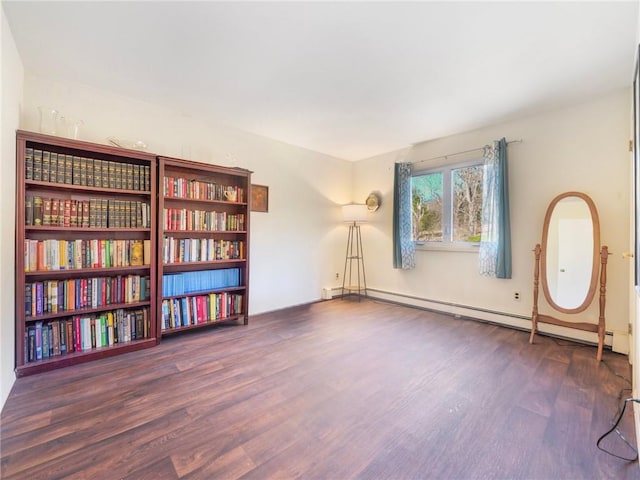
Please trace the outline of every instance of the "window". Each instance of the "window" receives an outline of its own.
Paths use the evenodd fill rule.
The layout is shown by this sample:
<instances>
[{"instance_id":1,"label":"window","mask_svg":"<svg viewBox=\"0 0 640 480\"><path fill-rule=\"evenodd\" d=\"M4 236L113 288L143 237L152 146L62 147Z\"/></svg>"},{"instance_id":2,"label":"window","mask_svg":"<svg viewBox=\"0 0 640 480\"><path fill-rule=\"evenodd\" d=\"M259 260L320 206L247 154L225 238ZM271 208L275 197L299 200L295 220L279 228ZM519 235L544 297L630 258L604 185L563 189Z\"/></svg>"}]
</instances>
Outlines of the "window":
<instances>
[{"instance_id":1,"label":"window","mask_svg":"<svg viewBox=\"0 0 640 480\"><path fill-rule=\"evenodd\" d=\"M419 243L427 243L432 242L474 244L480 242L481 228L483 173L482 160L474 162L453 165L415 172L412 178L412 214L413 240Z\"/></svg>"}]
</instances>

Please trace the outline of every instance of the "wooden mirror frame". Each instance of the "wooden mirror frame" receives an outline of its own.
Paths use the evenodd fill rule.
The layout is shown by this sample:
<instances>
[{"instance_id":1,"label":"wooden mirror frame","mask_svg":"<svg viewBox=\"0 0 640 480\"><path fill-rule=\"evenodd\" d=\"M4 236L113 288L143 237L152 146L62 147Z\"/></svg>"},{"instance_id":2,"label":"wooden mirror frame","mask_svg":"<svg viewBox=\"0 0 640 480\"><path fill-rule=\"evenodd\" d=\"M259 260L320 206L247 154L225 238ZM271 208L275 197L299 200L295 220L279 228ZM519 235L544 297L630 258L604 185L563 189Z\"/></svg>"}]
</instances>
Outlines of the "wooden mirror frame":
<instances>
[{"instance_id":1,"label":"wooden mirror frame","mask_svg":"<svg viewBox=\"0 0 640 480\"><path fill-rule=\"evenodd\" d=\"M600 234L599 220L597 211L594 203L590 197L583 193L579 192L566 192L555 197L550 204L546 213L543 228L541 254L541 266L542 290L547 301L552 308L563 313L572 314L581 312L587 309L593 300L597 285L599 268ZM557 204L562 200L571 197L576 197L582 199L587 205L590 212L592 223L593 241L590 284L583 302L575 308L566 308L558 305L552 297L549 288L547 266L548 237L551 218Z\"/></svg>"},{"instance_id":2,"label":"wooden mirror frame","mask_svg":"<svg viewBox=\"0 0 640 480\"><path fill-rule=\"evenodd\" d=\"M597 333L598 340L597 351L597 361L601 360L604 346L606 289L606 269L609 252L607 246L600 246L600 236L599 219L595 205L591 198L582 192L567 192L554 197L547 210L543 227L543 235L542 246L537 243L534 250L535 256L533 299L532 327L529 341L532 345L539 323L543 323ZM593 246L592 271L589 289L582 304L575 308L569 309L557 305L551 296L548 288L546 262L547 238L551 216L555 207L560 200L573 196L581 198L588 204L592 219L594 241ZM588 308L593 300L598 281L598 273L600 280L599 313L598 324L561 320L549 315L540 314L538 310L539 282L541 269L543 279L542 284L544 296L550 306L557 311L568 314L573 314L582 312Z\"/></svg>"}]
</instances>

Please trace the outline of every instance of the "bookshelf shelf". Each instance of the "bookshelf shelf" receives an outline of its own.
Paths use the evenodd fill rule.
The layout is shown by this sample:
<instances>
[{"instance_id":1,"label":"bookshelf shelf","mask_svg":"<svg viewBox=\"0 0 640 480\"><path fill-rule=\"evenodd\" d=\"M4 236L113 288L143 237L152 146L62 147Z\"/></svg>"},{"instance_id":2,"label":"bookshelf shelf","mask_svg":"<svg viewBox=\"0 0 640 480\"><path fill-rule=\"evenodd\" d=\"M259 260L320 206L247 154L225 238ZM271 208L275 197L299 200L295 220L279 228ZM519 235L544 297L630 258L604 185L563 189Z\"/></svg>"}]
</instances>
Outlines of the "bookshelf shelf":
<instances>
[{"instance_id":1,"label":"bookshelf shelf","mask_svg":"<svg viewBox=\"0 0 640 480\"><path fill-rule=\"evenodd\" d=\"M120 267L98 268L69 269L63 270L49 270L29 272L25 272L26 279L45 279L74 276L85 277L98 275L127 274L148 271L151 269L151 265L143 265L139 266L126 266Z\"/></svg>"},{"instance_id":2,"label":"bookshelf shelf","mask_svg":"<svg viewBox=\"0 0 640 480\"><path fill-rule=\"evenodd\" d=\"M197 296L219 293L238 292L245 291L247 287L241 286L233 287L213 289L204 290L196 292L192 292L184 294L178 295L171 295L163 296L164 299L170 299L181 298L186 296L190 297Z\"/></svg>"},{"instance_id":3,"label":"bookshelf shelf","mask_svg":"<svg viewBox=\"0 0 640 480\"><path fill-rule=\"evenodd\" d=\"M167 235L176 236L188 236L192 234L200 236L218 236L239 234L240 235L246 235L248 232L245 230L172 230L168 229L164 231Z\"/></svg>"},{"instance_id":4,"label":"bookshelf shelf","mask_svg":"<svg viewBox=\"0 0 640 480\"><path fill-rule=\"evenodd\" d=\"M145 301L141 302L137 302L113 304L104 305L93 308L87 308L75 310L71 310L62 312L50 313L34 316L25 316L25 322L34 322L47 320L64 317L75 316L81 316L101 312L111 311L115 310L137 308L149 306L151 302L149 301Z\"/></svg>"},{"instance_id":5,"label":"bookshelf shelf","mask_svg":"<svg viewBox=\"0 0 640 480\"><path fill-rule=\"evenodd\" d=\"M230 266L241 265L246 263L247 259L231 259L227 260L221 260L203 261L163 264L163 268L165 272L180 271L188 271L199 270L205 267L209 268L213 267Z\"/></svg>"},{"instance_id":6,"label":"bookshelf shelf","mask_svg":"<svg viewBox=\"0 0 640 480\"><path fill-rule=\"evenodd\" d=\"M44 372L52 369L65 367L98 359L155 346L157 343L155 338L146 338L148 339L134 340L126 343L97 348L87 352L77 352L69 353L63 356L46 359L28 363L21 365L16 368L16 372L19 377Z\"/></svg>"},{"instance_id":7,"label":"bookshelf shelf","mask_svg":"<svg viewBox=\"0 0 640 480\"><path fill-rule=\"evenodd\" d=\"M171 335L187 331L218 324L231 322L240 320L244 320L242 315L234 315L227 317L218 319L211 321L204 322L196 325L183 326L174 328L170 328L163 330L162 334L165 336Z\"/></svg>"},{"instance_id":8,"label":"bookshelf shelf","mask_svg":"<svg viewBox=\"0 0 640 480\"><path fill-rule=\"evenodd\" d=\"M18 130L16 158L16 373L21 376L67 366L155 345L158 338L156 315L156 220L157 160L153 154ZM149 263L142 265L116 260L117 254L140 258L145 250ZM55 268L34 267L36 253L32 248L41 247L50 249L37 252L37 262L54 260ZM90 255L109 256L109 262L97 262L98 268L88 268ZM127 253L102 248L110 242L120 249L126 244ZM90 241L102 246L100 252L88 252ZM94 305L90 308L72 309L74 305ZM98 306L105 298L111 299L111 303Z\"/></svg>"},{"instance_id":9,"label":"bookshelf shelf","mask_svg":"<svg viewBox=\"0 0 640 480\"><path fill-rule=\"evenodd\" d=\"M224 200L201 199L195 198L191 198L173 197L165 196L164 200L167 205L173 204L175 202L182 204L199 204L220 205L245 206L249 205L245 202L235 202Z\"/></svg>"},{"instance_id":10,"label":"bookshelf shelf","mask_svg":"<svg viewBox=\"0 0 640 480\"><path fill-rule=\"evenodd\" d=\"M244 169L224 167L165 157L158 157L159 177L157 289L159 293L156 309L159 313L157 330L159 337L210 326L223 322L238 321L248 324L249 224L250 172ZM180 290L183 280L186 286L190 282L204 282L197 293ZM239 258L221 258L226 256Z\"/></svg>"},{"instance_id":11,"label":"bookshelf shelf","mask_svg":"<svg viewBox=\"0 0 640 480\"><path fill-rule=\"evenodd\" d=\"M147 196L152 192L143 190L116 189L114 188L76 185L72 185L56 182L49 182L29 180L25 180L25 184L34 188L42 187L48 190L54 191L58 190L66 192L74 191L83 192L100 193L120 195L122 194L140 196Z\"/></svg>"},{"instance_id":12,"label":"bookshelf shelf","mask_svg":"<svg viewBox=\"0 0 640 480\"><path fill-rule=\"evenodd\" d=\"M73 227L73 232L107 232L111 233L120 232L128 233L145 232L151 232L151 228L116 228L88 227ZM40 231L47 232L49 231L54 232L68 232L70 227L58 226L32 226L25 226L25 231L31 231L36 232Z\"/></svg>"}]
</instances>

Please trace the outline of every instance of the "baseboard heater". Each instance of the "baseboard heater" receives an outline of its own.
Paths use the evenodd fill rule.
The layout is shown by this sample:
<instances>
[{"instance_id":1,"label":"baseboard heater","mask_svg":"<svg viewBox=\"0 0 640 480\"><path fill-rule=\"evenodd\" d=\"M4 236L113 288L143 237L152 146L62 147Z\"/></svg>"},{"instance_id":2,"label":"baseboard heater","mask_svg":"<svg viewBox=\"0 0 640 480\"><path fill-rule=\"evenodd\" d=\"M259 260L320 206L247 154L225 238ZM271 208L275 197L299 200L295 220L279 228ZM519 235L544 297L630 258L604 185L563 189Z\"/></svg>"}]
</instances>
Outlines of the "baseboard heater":
<instances>
[{"instance_id":1,"label":"baseboard heater","mask_svg":"<svg viewBox=\"0 0 640 480\"><path fill-rule=\"evenodd\" d=\"M373 288L367 288L367 293L370 298L400 305L412 307L465 319L503 326L529 332L531 328L531 317L523 315L505 312L473 306L438 300ZM540 334L551 337L596 346L598 342L583 338L565 336L552 332L541 330ZM605 341L605 347L611 350L612 338L612 332L606 332Z\"/></svg>"}]
</instances>

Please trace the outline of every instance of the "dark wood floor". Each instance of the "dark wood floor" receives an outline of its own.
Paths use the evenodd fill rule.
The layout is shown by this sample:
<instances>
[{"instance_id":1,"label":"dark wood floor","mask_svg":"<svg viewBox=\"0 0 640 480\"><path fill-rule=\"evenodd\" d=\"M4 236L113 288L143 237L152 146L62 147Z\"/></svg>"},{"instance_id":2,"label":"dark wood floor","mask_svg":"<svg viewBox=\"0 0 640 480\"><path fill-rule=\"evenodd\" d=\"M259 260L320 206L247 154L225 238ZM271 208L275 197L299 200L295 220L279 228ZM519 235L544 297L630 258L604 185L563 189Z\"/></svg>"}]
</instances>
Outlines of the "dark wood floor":
<instances>
[{"instance_id":1,"label":"dark wood floor","mask_svg":"<svg viewBox=\"0 0 640 480\"><path fill-rule=\"evenodd\" d=\"M538 336L537 345L528 345L528 333L379 302L335 300L253 317L250 326L231 326L168 339L156 348L17 380L1 416L1 472L4 479L74 478L81 479L231 479L235 478L374 479L472 479L490 478L529 479L640 478L638 465L617 459L595 449L596 439L610 427L630 373L627 357L605 351L603 364L595 362L595 349ZM621 429L630 441L635 442L632 413L629 408ZM604 444L618 454L631 455L617 436Z\"/></svg>"}]
</instances>

